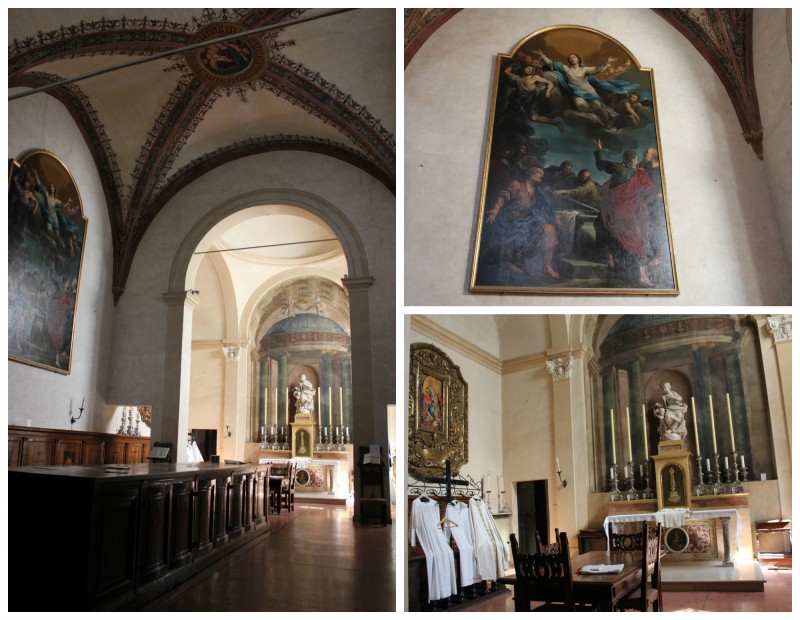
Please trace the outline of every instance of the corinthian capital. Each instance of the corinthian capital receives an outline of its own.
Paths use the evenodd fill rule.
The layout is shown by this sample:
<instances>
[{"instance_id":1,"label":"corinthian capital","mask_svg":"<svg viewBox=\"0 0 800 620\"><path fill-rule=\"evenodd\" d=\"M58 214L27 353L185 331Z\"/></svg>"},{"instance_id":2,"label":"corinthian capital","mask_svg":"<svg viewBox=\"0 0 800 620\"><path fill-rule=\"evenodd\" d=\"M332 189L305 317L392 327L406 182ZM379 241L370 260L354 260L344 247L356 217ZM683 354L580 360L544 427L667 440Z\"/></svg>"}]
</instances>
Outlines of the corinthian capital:
<instances>
[{"instance_id":1,"label":"corinthian capital","mask_svg":"<svg viewBox=\"0 0 800 620\"><path fill-rule=\"evenodd\" d=\"M791 315L772 315L767 317L767 327L773 337L774 343L791 341L792 337L792 319Z\"/></svg>"},{"instance_id":2,"label":"corinthian capital","mask_svg":"<svg viewBox=\"0 0 800 620\"><path fill-rule=\"evenodd\" d=\"M567 360L560 358L549 360L546 363L547 369L550 373L554 382L559 381L567 380L571 379L571 375L573 366L573 358L571 353Z\"/></svg>"}]
</instances>

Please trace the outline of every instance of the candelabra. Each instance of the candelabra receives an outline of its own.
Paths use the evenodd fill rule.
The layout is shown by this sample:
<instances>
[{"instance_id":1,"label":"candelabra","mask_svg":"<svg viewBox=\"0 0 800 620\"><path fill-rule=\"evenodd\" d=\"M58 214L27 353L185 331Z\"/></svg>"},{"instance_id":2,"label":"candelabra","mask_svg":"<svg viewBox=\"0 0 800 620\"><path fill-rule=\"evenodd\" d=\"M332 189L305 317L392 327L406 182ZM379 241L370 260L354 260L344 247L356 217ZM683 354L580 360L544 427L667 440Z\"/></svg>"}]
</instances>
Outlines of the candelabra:
<instances>
[{"instance_id":1,"label":"candelabra","mask_svg":"<svg viewBox=\"0 0 800 620\"><path fill-rule=\"evenodd\" d=\"M505 497L506 492L503 490L500 491L501 499L498 506L498 511L501 513L508 513L509 511L506 500L506 495Z\"/></svg>"},{"instance_id":2,"label":"candelabra","mask_svg":"<svg viewBox=\"0 0 800 620\"><path fill-rule=\"evenodd\" d=\"M121 413L121 423L117 433L118 434L124 435L125 433L125 409L123 406Z\"/></svg>"},{"instance_id":3,"label":"candelabra","mask_svg":"<svg viewBox=\"0 0 800 620\"><path fill-rule=\"evenodd\" d=\"M649 464L648 460L645 460L642 466L641 470L644 481L645 487L642 492L642 499L652 499L654 496L654 492L649 486Z\"/></svg>"},{"instance_id":4,"label":"candelabra","mask_svg":"<svg viewBox=\"0 0 800 620\"><path fill-rule=\"evenodd\" d=\"M733 469L732 467L734 481L731 486L731 493L743 493L744 489L742 483L739 479L739 469L737 463L737 453L733 451L732 455L733 459Z\"/></svg>"},{"instance_id":5,"label":"candelabra","mask_svg":"<svg viewBox=\"0 0 800 620\"><path fill-rule=\"evenodd\" d=\"M619 489L619 480L617 476L617 467L614 463L611 468L611 478L610 480L612 492L610 498L611 501L622 501L622 495Z\"/></svg>"},{"instance_id":6,"label":"candelabra","mask_svg":"<svg viewBox=\"0 0 800 620\"><path fill-rule=\"evenodd\" d=\"M141 416L139 411L137 407L137 414L135 426L134 431L134 436L140 436L141 434L139 427L141 419Z\"/></svg>"},{"instance_id":7,"label":"candelabra","mask_svg":"<svg viewBox=\"0 0 800 620\"><path fill-rule=\"evenodd\" d=\"M128 425L126 434L129 435L133 435L132 408L128 408Z\"/></svg>"},{"instance_id":8,"label":"candelabra","mask_svg":"<svg viewBox=\"0 0 800 620\"><path fill-rule=\"evenodd\" d=\"M634 482L634 476L633 461L629 460L626 469L630 475L626 478L626 483L628 486L628 491L626 495L626 499L630 501L637 499L637 495Z\"/></svg>"},{"instance_id":9,"label":"candelabra","mask_svg":"<svg viewBox=\"0 0 800 620\"><path fill-rule=\"evenodd\" d=\"M708 490L704 482L704 473L702 467L702 456L699 454L696 458L698 470L699 483L696 488L695 495L698 496L703 496L708 494Z\"/></svg>"},{"instance_id":10,"label":"candelabra","mask_svg":"<svg viewBox=\"0 0 800 620\"><path fill-rule=\"evenodd\" d=\"M351 436L350 434L349 427L345 426L344 429L344 434L343 438L345 444L349 444L351 440Z\"/></svg>"},{"instance_id":11,"label":"candelabra","mask_svg":"<svg viewBox=\"0 0 800 620\"><path fill-rule=\"evenodd\" d=\"M721 474L719 466L719 454L714 452L715 477L716 479L713 488L713 495L721 495L724 491L724 486L721 480Z\"/></svg>"}]
</instances>

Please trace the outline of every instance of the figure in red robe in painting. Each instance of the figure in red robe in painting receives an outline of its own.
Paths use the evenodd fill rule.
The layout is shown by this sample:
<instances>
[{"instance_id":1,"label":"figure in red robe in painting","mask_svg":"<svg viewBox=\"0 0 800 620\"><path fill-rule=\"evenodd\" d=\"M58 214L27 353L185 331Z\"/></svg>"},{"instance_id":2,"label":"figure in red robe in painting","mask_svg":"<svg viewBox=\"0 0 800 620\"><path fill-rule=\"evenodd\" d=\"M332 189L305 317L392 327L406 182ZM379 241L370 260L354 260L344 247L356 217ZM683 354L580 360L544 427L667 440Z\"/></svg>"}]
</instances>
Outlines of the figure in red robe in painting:
<instances>
[{"instance_id":1,"label":"figure in red robe in painting","mask_svg":"<svg viewBox=\"0 0 800 620\"><path fill-rule=\"evenodd\" d=\"M653 254L653 249L651 241L652 227L650 212L650 205L657 197L657 190L644 169L638 168L638 154L634 151L624 151L621 163L607 160L600 140L595 140L595 161L598 169L612 176L600 189L603 197L601 213L602 224L610 238L606 237L605 243L609 269L616 269L618 260L622 257L635 265L639 285L649 287L654 286L647 273L646 267Z\"/></svg>"}]
</instances>

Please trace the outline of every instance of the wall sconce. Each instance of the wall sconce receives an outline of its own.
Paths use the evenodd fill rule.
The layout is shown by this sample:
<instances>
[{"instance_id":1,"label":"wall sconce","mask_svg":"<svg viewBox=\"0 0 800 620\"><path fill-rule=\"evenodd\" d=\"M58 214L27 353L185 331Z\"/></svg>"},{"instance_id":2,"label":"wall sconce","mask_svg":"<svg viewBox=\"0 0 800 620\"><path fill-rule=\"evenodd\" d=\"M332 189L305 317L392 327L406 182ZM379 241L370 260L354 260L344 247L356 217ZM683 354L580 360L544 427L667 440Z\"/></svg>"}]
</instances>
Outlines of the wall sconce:
<instances>
[{"instance_id":1,"label":"wall sconce","mask_svg":"<svg viewBox=\"0 0 800 620\"><path fill-rule=\"evenodd\" d=\"M185 292L188 292L189 294L194 296L199 294L201 292L198 290L193 289L189 289Z\"/></svg>"},{"instance_id":2,"label":"wall sconce","mask_svg":"<svg viewBox=\"0 0 800 620\"><path fill-rule=\"evenodd\" d=\"M76 418L72 416L72 401L70 401L70 409L69 413L70 417L70 423L71 425L70 430L72 430L72 425L74 425L82 416L84 409L85 399L84 395L82 403L80 408L79 406L79 416Z\"/></svg>"},{"instance_id":3,"label":"wall sconce","mask_svg":"<svg viewBox=\"0 0 800 620\"><path fill-rule=\"evenodd\" d=\"M225 422L225 427L227 435L227 437L231 437L232 435L229 429L229 418L226 417Z\"/></svg>"},{"instance_id":4,"label":"wall sconce","mask_svg":"<svg viewBox=\"0 0 800 620\"><path fill-rule=\"evenodd\" d=\"M556 464L557 472L559 480L564 488L567 487L568 482L564 479L562 479L561 474L561 470L559 460L560 459L556 458Z\"/></svg>"}]
</instances>

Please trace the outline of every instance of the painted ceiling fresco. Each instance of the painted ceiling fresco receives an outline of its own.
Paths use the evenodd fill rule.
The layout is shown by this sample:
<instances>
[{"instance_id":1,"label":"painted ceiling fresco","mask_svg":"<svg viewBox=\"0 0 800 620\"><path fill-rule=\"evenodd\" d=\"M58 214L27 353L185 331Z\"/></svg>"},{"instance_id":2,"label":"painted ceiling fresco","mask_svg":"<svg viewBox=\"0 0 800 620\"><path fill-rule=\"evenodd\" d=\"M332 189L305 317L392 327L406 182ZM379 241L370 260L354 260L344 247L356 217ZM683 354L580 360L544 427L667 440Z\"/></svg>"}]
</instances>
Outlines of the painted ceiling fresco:
<instances>
[{"instance_id":1,"label":"painted ceiling fresco","mask_svg":"<svg viewBox=\"0 0 800 620\"><path fill-rule=\"evenodd\" d=\"M241 157L276 150L310 151L338 158L367 172L395 192L395 14L393 10L321 9L9 9L9 106L25 106L24 94L40 87L63 104L75 119L95 157L109 209L114 247L114 301L122 294L134 254L150 223L172 196L205 172Z\"/></svg>"}]
</instances>

